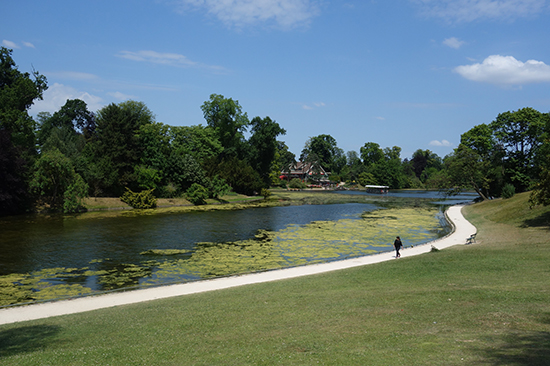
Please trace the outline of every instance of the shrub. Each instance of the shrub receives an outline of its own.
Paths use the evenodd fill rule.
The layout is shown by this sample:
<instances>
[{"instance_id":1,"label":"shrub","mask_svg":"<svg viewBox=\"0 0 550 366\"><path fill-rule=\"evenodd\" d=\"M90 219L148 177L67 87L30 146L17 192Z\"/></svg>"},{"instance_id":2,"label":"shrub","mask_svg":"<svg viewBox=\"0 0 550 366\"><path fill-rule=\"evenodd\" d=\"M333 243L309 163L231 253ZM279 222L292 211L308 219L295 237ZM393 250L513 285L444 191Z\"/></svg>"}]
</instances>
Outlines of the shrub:
<instances>
[{"instance_id":1,"label":"shrub","mask_svg":"<svg viewBox=\"0 0 550 366\"><path fill-rule=\"evenodd\" d=\"M197 183L193 183L189 189L187 191L187 199L192 203L195 205L202 205L206 204L206 200L209 196L208 191L206 188L201 185Z\"/></svg>"},{"instance_id":2,"label":"shrub","mask_svg":"<svg viewBox=\"0 0 550 366\"><path fill-rule=\"evenodd\" d=\"M288 183L289 188L295 188L302 189L306 187L306 184L302 182L299 178L294 178Z\"/></svg>"},{"instance_id":3,"label":"shrub","mask_svg":"<svg viewBox=\"0 0 550 366\"><path fill-rule=\"evenodd\" d=\"M515 194L515 188L512 184L508 183L503 188L502 192L502 196L505 200L506 199L513 197Z\"/></svg>"},{"instance_id":4,"label":"shrub","mask_svg":"<svg viewBox=\"0 0 550 366\"><path fill-rule=\"evenodd\" d=\"M157 200L153 194L154 189L146 190L139 192L134 192L127 188L126 187L126 192L120 197L121 201L127 204L135 209L147 209L156 207L157 203Z\"/></svg>"},{"instance_id":5,"label":"shrub","mask_svg":"<svg viewBox=\"0 0 550 366\"><path fill-rule=\"evenodd\" d=\"M263 196L265 200L266 199L270 196L272 195L271 191L265 188L262 188L261 191L261 196Z\"/></svg>"}]
</instances>

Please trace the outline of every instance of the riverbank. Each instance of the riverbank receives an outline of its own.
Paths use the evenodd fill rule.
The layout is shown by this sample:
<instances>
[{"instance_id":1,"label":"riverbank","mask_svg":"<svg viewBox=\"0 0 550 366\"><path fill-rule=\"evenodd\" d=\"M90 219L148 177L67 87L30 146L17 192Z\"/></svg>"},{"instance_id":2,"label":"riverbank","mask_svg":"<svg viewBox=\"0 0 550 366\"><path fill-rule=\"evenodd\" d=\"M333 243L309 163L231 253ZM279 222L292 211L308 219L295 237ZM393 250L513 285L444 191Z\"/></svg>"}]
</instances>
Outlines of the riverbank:
<instances>
[{"instance_id":1,"label":"riverbank","mask_svg":"<svg viewBox=\"0 0 550 366\"><path fill-rule=\"evenodd\" d=\"M305 276L387 261L395 258L394 252L384 252L378 254L320 264L302 266L245 275L219 278L205 281L198 281L181 284L92 296L46 303L0 309L0 324L4 324L70 314L141 302L235 287L250 284L268 282ZM402 251L402 257L413 256L429 252L435 247L439 250L452 246L466 243L466 239L476 232L476 228L465 219L461 212L463 206L451 206L446 213L447 218L453 226L453 231L445 237L428 243L411 248L407 248Z\"/></svg>"},{"instance_id":2,"label":"riverbank","mask_svg":"<svg viewBox=\"0 0 550 366\"><path fill-rule=\"evenodd\" d=\"M443 250L381 263L284 280L256 284L74 314L0 326L0 356L4 365L41 364L72 365L116 364L197 365L223 364L228 365L314 365L403 364L442 365L491 364L546 365L550 353L549 323L550 303L548 264L550 260L550 208L528 209L527 193L508 200L496 200L466 207L462 212L478 227L477 244L458 245Z\"/></svg>"}]
</instances>

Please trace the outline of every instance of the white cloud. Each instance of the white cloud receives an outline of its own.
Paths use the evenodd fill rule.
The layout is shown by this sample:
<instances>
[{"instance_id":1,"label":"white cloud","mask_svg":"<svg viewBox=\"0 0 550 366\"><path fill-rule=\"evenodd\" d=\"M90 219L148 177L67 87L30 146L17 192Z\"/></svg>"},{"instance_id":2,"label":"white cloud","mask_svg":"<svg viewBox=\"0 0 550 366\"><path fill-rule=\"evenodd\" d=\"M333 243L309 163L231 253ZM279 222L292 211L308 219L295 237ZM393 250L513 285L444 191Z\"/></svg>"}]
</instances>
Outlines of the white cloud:
<instances>
[{"instance_id":1,"label":"white cloud","mask_svg":"<svg viewBox=\"0 0 550 366\"><path fill-rule=\"evenodd\" d=\"M443 44L447 46L455 49L459 49L461 46L465 44L465 42L460 40L455 37L450 37L452 38L448 38L443 41Z\"/></svg>"},{"instance_id":2,"label":"white cloud","mask_svg":"<svg viewBox=\"0 0 550 366\"><path fill-rule=\"evenodd\" d=\"M171 66L189 68L198 68L207 69L222 73L227 71L222 67L203 64L189 60L186 56L180 54L170 53L161 53L149 50L142 50L137 52L127 51L121 51L115 56L122 58L140 62L146 62Z\"/></svg>"},{"instance_id":3,"label":"white cloud","mask_svg":"<svg viewBox=\"0 0 550 366\"><path fill-rule=\"evenodd\" d=\"M31 48L35 48L34 44L33 44L29 42L23 42L23 44L27 47Z\"/></svg>"},{"instance_id":4,"label":"white cloud","mask_svg":"<svg viewBox=\"0 0 550 366\"><path fill-rule=\"evenodd\" d=\"M111 92L107 94L118 100L124 101L127 100L137 99L137 97L132 95L125 94L117 91L118 92Z\"/></svg>"},{"instance_id":5,"label":"white cloud","mask_svg":"<svg viewBox=\"0 0 550 366\"><path fill-rule=\"evenodd\" d=\"M305 104L301 107L306 110L311 110L317 108L325 107L327 105L323 102L315 102L310 105Z\"/></svg>"},{"instance_id":6,"label":"white cloud","mask_svg":"<svg viewBox=\"0 0 550 366\"><path fill-rule=\"evenodd\" d=\"M45 91L43 95L43 100L35 102L30 109L30 114L35 115L40 112L48 112L53 113L57 111L65 104L68 99L80 99L86 102L89 111L96 111L104 106L102 98L90 94L86 92L79 91L73 87L61 84L55 83Z\"/></svg>"},{"instance_id":7,"label":"white cloud","mask_svg":"<svg viewBox=\"0 0 550 366\"><path fill-rule=\"evenodd\" d=\"M524 62L518 60L511 56L492 55L486 58L483 62L470 65L457 66L454 71L469 80L500 85L518 85L543 82L550 82L550 66L541 61L531 60Z\"/></svg>"},{"instance_id":8,"label":"white cloud","mask_svg":"<svg viewBox=\"0 0 550 366\"><path fill-rule=\"evenodd\" d=\"M445 147L450 147L454 146L448 141L446 140L437 141L439 140L434 140L429 143L430 146Z\"/></svg>"},{"instance_id":9,"label":"white cloud","mask_svg":"<svg viewBox=\"0 0 550 366\"><path fill-rule=\"evenodd\" d=\"M410 0L419 5L422 13L429 17L441 18L452 23L470 22L483 19L508 20L535 15L544 11L547 4L547 0Z\"/></svg>"},{"instance_id":10,"label":"white cloud","mask_svg":"<svg viewBox=\"0 0 550 366\"><path fill-rule=\"evenodd\" d=\"M228 26L235 26L240 27L259 23L272 22L283 28L291 28L302 25L307 25L318 12L317 0L179 0L182 10L193 9L205 9L207 13L216 17Z\"/></svg>"},{"instance_id":11,"label":"white cloud","mask_svg":"<svg viewBox=\"0 0 550 366\"><path fill-rule=\"evenodd\" d=\"M14 42L7 40L3 40L2 43L3 46L12 49L19 49L20 47Z\"/></svg>"},{"instance_id":12,"label":"white cloud","mask_svg":"<svg viewBox=\"0 0 550 366\"><path fill-rule=\"evenodd\" d=\"M145 50L136 52L126 51L122 51L116 56L123 58L136 61L144 62L148 62L166 65L189 67L197 66L198 64L195 62L191 61L185 56L179 54L169 53L161 53L153 51Z\"/></svg>"}]
</instances>

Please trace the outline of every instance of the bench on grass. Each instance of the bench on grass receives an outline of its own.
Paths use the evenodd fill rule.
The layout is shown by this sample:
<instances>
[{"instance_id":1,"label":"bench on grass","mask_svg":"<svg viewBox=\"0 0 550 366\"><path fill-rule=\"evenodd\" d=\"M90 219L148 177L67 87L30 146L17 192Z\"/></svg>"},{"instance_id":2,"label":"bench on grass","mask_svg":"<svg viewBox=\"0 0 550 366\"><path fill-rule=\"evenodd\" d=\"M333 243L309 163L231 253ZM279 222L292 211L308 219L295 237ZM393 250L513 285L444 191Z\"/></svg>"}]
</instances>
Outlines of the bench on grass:
<instances>
[{"instance_id":1,"label":"bench on grass","mask_svg":"<svg viewBox=\"0 0 550 366\"><path fill-rule=\"evenodd\" d=\"M466 239L466 244L471 244L476 242L476 234L478 233L475 233L470 236L470 237Z\"/></svg>"}]
</instances>

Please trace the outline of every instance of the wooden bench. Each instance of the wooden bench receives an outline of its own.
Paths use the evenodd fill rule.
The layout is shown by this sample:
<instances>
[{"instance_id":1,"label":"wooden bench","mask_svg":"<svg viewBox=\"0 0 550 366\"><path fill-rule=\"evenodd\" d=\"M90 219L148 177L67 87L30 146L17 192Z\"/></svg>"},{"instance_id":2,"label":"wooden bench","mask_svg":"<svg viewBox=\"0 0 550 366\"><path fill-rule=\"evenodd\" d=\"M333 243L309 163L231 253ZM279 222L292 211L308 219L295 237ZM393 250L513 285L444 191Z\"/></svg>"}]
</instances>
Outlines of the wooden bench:
<instances>
[{"instance_id":1,"label":"wooden bench","mask_svg":"<svg viewBox=\"0 0 550 366\"><path fill-rule=\"evenodd\" d=\"M478 233L475 233L470 236L470 237L466 239L466 244L471 244L476 242L476 234Z\"/></svg>"}]
</instances>

